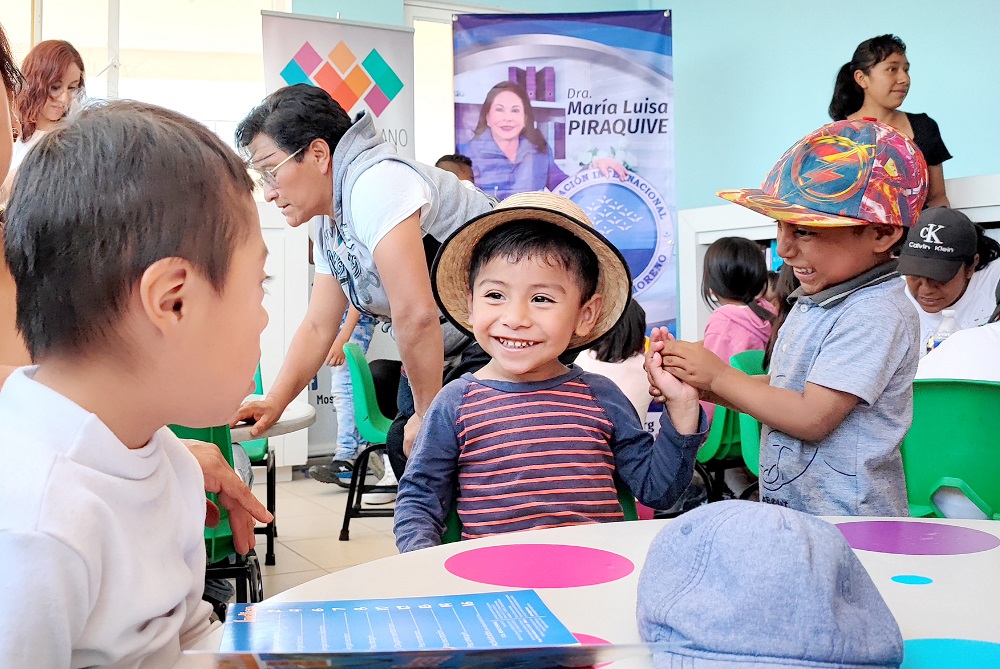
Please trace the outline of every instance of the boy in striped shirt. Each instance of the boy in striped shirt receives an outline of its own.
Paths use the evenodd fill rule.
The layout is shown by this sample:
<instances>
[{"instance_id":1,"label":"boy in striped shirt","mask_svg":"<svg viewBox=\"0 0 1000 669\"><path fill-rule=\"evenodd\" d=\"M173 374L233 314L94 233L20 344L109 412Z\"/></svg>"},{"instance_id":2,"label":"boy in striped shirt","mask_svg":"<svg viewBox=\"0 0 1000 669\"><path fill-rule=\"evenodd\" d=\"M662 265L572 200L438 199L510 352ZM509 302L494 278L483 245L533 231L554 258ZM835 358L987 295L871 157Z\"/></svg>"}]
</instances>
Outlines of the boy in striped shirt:
<instances>
[{"instance_id":1,"label":"boy in striped shirt","mask_svg":"<svg viewBox=\"0 0 1000 669\"><path fill-rule=\"evenodd\" d=\"M643 430L633 405L611 380L560 363L560 356L586 348L614 326L631 297L631 281L623 256L592 226L583 211L567 199L548 193L526 193L513 196L459 229L442 246L432 272L435 295L445 315L460 328L471 333L492 359L486 366L447 385L430 406L399 486L394 529L398 549L403 552L440 544L448 512L455 500L465 539L504 532L624 519L616 492L615 476L621 479L642 503L655 508L669 508L686 488L692 476L695 455L708 429L695 390L653 364L651 378L667 402L657 439Z\"/></svg>"}]
</instances>

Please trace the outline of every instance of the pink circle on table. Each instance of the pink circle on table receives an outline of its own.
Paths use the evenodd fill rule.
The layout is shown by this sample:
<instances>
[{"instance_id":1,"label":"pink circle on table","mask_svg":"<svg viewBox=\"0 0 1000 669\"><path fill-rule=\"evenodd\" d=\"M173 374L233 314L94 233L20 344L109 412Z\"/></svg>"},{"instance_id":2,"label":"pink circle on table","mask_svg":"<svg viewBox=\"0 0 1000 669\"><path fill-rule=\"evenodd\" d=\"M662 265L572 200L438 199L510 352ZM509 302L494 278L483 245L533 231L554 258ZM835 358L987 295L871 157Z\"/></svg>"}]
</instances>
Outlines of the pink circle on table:
<instances>
[{"instance_id":1,"label":"pink circle on table","mask_svg":"<svg viewBox=\"0 0 1000 669\"><path fill-rule=\"evenodd\" d=\"M991 550L1000 546L1000 538L979 530L951 525L923 522L883 521L859 521L836 524L853 549L882 553L908 555L963 555Z\"/></svg>"},{"instance_id":2,"label":"pink circle on table","mask_svg":"<svg viewBox=\"0 0 1000 669\"><path fill-rule=\"evenodd\" d=\"M595 646L612 645L609 641L600 637L598 637L586 634L573 632L573 635L581 645L591 645ZM594 665L593 669L599 669L608 666L614 662L605 662Z\"/></svg>"},{"instance_id":3,"label":"pink circle on table","mask_svg":"<svg viewBox=\"0 0 1000 669\"><path fill-rule=\"evenodd\" d=\"M634 571L635 565L623 556L604 550L570 545L550 544L513 544L472 549L455 555L445 561L445 569L460 578L489 585L526 588L563 588L588 586L611 582L623 578Z\"/></svg>"}]
</instances>

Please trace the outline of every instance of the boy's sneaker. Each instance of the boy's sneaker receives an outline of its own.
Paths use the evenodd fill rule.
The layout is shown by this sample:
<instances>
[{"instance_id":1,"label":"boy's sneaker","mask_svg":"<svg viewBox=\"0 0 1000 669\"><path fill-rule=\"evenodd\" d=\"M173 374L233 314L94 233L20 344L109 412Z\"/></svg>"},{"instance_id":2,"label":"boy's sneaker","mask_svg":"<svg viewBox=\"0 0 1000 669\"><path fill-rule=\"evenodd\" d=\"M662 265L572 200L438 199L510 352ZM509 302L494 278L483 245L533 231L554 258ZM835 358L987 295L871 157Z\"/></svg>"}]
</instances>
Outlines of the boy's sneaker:
<instances>
[{"instance_id":1,"label":"boy's sneaker","mask_svg":"<svg viewBox=\"0 0 1000 669\"><path fill-rule=\"evenodd\" d=\"M315 465L309 468L308 473L311 478L324 483L333 483L344 488L349 488L351 478L353 471L353 463L346 460L334 460L327 464L319 465Z\"/></svg>"}]
</instances>

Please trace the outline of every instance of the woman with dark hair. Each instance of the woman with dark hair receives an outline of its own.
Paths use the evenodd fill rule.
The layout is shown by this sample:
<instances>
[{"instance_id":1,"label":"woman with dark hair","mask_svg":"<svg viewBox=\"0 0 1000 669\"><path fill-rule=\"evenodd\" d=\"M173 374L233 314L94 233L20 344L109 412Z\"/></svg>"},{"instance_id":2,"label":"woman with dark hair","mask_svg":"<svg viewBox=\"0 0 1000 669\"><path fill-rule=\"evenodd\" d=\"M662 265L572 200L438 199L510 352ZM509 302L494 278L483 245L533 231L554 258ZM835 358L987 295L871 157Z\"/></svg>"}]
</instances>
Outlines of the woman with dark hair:
<instances>
[{"instance_id":1,"label":"woman with dark hair","mask_svg":"<svg viewBox=\"0 0 1000 669\"><path fill-rule=\"evenodd\" d=\"M24 83L16 97L15 101L21 126L21 133L15 145L11 168L11 172L15 171L30 147L46 132L53 128L64 119L77 95L84 92L84 63L78 51L68 42L60 40L47 40L37 44L27 55L22 65Z\"/></svg>"},{"instance_id":2,"label":"woman with dark hair","mask_svg":"<svg viewBox=\"0 0 1000 669\"><path fill-rule=\"evenodd\" d=\"M988 321L995 308L995 292L1000 281L1000 243L986 235L982 227L973 223L966 215L956 210L939 208L924 211L917 222L909 231L900 252L898 270L906 279L907 295L916 308L920 321L921 356L927 352L926 345L941 324L945 310L951 310L960 329L975 327Z\"/></svg>"},{"instance_id":3,"label":"woman with dark hair","mask_svg":"<svg viewBox=\"0 0 1000 669\"><path fill-rule=\"evenodd\" d=\"M0 175L5 175L9 169L13 148L14 132L13 115L14 98L21 85L23 78L13 58L7 38L2 26L0 26L0 81L2 79L3 91L7 104L0 104Z\"/></svg>"},{"instance_id":4,"label":"woman with dark hair","mask_svg":"<svg viewBox=\"0 0 1000 669\"><path fill-rule=\"evenodd\" d=\"M952 157L943 142L937 123L926 114L899 111L910 87L909 62L906 57L906 45L898 36L886 34L862 42L855 51L851 61L842 66L836 78L834 91L828 111L833 120L870 118L891 126L914 141L923 154L929 169L928 193L925 208L949 206L945 188L942 163Z\"/></svg>"},{"instance_id":5,"label":"woman with dark hair","mask_svg":"<svg viewBox=\"0 0 1000 669\"><path fill-rule=\"evenodd\" d=\"M502 81L490 89L481 108L479 119L471 140L458 146L458 152L472 159L475 184L489 195L502 199L516 193L546 189L551 190L568 177L556 164L549 146L536 125L534 111L525 89L515 82ZM612 158L596 158L590 166L600 168L607 174L615 173L623 180L627 173L623 165Z\"/></svg>"}]
</instances>

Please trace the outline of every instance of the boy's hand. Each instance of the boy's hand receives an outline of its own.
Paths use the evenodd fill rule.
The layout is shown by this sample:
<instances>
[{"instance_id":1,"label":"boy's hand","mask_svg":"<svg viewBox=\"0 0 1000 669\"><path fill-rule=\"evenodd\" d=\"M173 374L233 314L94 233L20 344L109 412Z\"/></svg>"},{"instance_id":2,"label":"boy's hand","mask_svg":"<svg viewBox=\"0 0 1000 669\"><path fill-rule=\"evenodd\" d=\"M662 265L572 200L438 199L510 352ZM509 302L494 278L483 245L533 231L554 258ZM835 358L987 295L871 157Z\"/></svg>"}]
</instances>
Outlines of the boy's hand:
<instances>
[{"instance_id":1,"label":"boy's hand","mask_svg":"<svg viewBox=\"0 0 1000 669\"><path fill-rule=\"evenodd\" d=\"M651 343L650 350L659 353L662 364L665 369L679 379L692 386L701 390L711 390L713 384L719 375L724 374L729 365L699 343L693 343L673 340Z\"/></svg>"},{"instance_id":2,"label":"boy's hand","mask_svg":"<svg viewBox=\"0 0 1000 669\"><path fill-rule=\"evenodd\" d=\"M327 357L326 362L327 366L336 367L342 365L345 361L345 354L343 349L343 345L335 341L330 350Z\"/></svg>"},{"instance_id":3,"label":"boy's hand","mask_svg":"<svg viewBox=\"0 0 1000 669\"><path fill-rule=\"evenodd\" d=\"M275 423L281 416L285 408L269 395L261 400L246 402L240 407L235 418L231 423L229 427L236 427L238 423L245 421L252 421L251 435L255 437Z\"/></svg>"},{"instance_id":4,"label":"boy's hand","mask_svg":"<svg viewBox=\"0 0 1000 669\"><path fill-rule=\"evenodd\" d=\"M237 551L244 555L255 546L254 526L256 522L269 523L274 516L259 502L250 489L231 467L214 444L186 439L182 440L197 460L203 472L206 492L218 494L219 503L229 512L234 545ZM219 509L206 499L206 525L213 527L219 523Z\"/></svg>"},{"instance_id":5,"label":"boy's hand","mask_svg":"<svg viewBox=\"0 0 1000 669\"><path fill-rule=\"evenodd\" d=\"M697 389L684 382L664 368L661 351L665 343L674 341L673 337L666 328L654 328L650 336L650 345L645 355L645 368L650 385L650 393L658 402L679 401L690 401L697 402L699 394Z\"/></svg>"}]
</instances>

